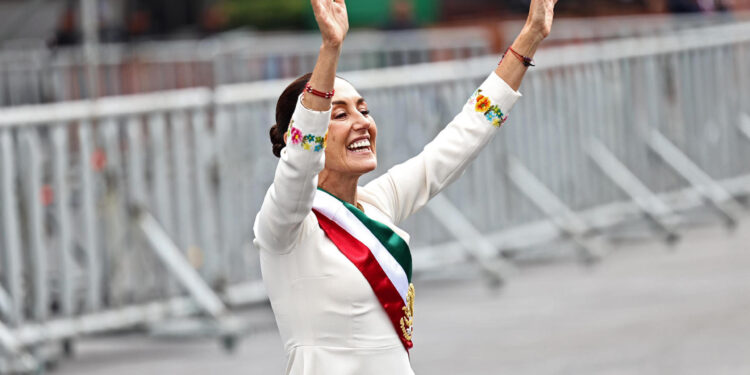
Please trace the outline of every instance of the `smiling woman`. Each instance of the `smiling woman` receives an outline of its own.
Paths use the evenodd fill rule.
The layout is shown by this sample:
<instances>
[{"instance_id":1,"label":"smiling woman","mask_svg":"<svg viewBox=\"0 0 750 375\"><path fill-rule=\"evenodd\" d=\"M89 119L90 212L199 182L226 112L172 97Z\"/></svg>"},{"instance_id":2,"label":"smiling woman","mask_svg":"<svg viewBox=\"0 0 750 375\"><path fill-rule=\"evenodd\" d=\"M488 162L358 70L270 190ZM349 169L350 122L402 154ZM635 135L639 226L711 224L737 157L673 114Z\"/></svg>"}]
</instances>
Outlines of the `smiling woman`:
<instances>
[{"instance_id":1,"label":"smiling woman","mask_svg":"<svg viewBox=\"0 0 750 375\"><path fill-rule=\"evenodd\" d=\"M413 347L415 288L411 282L412 266L408 234L398 227L399 223L415 212L457 178L495 134L520 96L517 90L538 45L550 32L556 0L532 0L527 23L499 65L467 101L462 110L420 154L394 167L365 186L358 186L359 178L377 167L377 127L365 100L351 84L335 75L342 44L348 31L347 9L344 0L311 0L323 41L314 71L297 79L284 90L277 103L276 122L270 132L274 154L280 158L272 186L268 190L254 226L255 244L259 249L264 280L288 357L287 374L363 375L374 374L412 375L408 352Z\"/></svg>"}]
</instances>

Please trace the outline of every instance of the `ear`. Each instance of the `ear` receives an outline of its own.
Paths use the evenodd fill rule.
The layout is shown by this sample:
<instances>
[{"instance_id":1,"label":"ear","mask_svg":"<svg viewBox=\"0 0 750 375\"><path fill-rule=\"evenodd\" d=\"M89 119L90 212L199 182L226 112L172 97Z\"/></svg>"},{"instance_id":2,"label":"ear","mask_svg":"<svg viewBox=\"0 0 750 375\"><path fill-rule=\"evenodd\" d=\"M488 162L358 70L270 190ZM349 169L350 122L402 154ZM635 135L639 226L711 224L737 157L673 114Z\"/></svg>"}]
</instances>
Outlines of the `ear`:
<instances>
[{"instance_id":1,"label":"ear","mask_svg":"<svg viewBox=\"0 0 750 375\"><path fill-rule=\"evenodd\" d=\"M283 137L285 145L289 142L287 142L288 138L289 132L288 130L284 133L284 137Z\"/></svg>"}]
</instances>

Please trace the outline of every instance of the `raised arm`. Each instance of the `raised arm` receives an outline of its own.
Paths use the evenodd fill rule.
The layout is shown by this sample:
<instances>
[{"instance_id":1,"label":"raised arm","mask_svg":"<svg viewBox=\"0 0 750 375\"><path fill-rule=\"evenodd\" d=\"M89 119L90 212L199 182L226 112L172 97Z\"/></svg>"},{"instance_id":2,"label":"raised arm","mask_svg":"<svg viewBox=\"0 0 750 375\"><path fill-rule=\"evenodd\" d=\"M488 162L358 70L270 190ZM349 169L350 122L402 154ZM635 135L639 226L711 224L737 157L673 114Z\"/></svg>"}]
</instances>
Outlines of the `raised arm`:
<instances>
[{"instance_id":1,"label":"raised arm","mask_svg":"<svg viewBox=\"0 0 750 375\"><path fill-rule=\"evenodd\" d=\"M532 0L527 22L511 47L519 56L509 52L495 70L471 97L454 120L429 143L420 154L405 162L394 167L385 174L365 186L360 195L378 206L385 212L390 214L394 222L398 223L421 208L433 197L458 178L495 134L495 130L503 124L514 104L520 95L517 91L528 68L524 63L524 58L532 58L539 44L549 34L554 14L554 6L558 0Z\"/></svg>"},{"instance_id":2,"label":"raised arm","mask_svg":"<svg viewBox=\"0 0 750 375\"><path fill-rule=\"evenodd\" d=\"M279 155L280 159L275 174L273 183L267 192L255 222L254 229L257 244L264 249L280 252L284 252L290 249L298 237L306 217L310 214L319 173L324 167L324 149L326 133L330 120L331 99L311 94L303 95L298 100L289 124L277 124L284 136L285 145ZM310 0L322 37L322 42L317 62L308 82L312 89L325 93L333 90L341 48L349 28L345 0Z\"/></svg>"},{"instance_id":3,"label":"raised arm","mask_svg":"<svg viewBox=\"0 0 750 375\"><path fill-rule=\"evenodd\" d=\"M334 87L337 67L342 45L349 28L346 5L344 0L312 0L313 11L323 39L318 59L309 82L312 88L324 92L331 92ZM324 98L313 95L305 95L301 103L307 108L318 111L328 111L331 106L331 98Z\"/></svg>"},{"instance_id":4,"label":"raised arm","mask_svg":"<svg viewBox=\"0 0 750 375\"><path fill-rule=\"evenodd\" d=\"M532 0L526 23L521 32L510 47L519 54L528 57L533 57L540 43L549 35L554 17L554 7L558 0ZM503 59L495 70L495 74L501 78L514 90L518 90L528 67L523 64L520 59L515 58L515 56L508 55Z\"/></svg>"}]
</instances>

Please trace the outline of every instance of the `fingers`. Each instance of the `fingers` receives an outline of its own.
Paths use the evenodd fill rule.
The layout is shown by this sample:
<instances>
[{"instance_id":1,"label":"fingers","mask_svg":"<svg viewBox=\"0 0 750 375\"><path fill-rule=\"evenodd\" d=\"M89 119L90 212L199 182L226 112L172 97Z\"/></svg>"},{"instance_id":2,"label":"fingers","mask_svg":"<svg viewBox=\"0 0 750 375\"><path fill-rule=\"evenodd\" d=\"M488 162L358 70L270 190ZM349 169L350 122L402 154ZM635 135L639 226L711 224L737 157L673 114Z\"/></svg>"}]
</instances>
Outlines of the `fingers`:
<instances>
[{"instance_id":1,"label":"fingers","mask_svg":"<svg viewBox=\"0 0 750 375\"><path fill-rule=\"evenodd\" d=\"M326 9L325 3L331 1L329 0L311 0L311 4L314 12L317 15L324 13Z\"/></svg>"},{"instance_id":2,"label":"fingers","mask_svg":"<svg viewBox=\"0 0 750 375\"><path fill-rule=\"evenodd\" d=\"M344 0L332 0L333 3L338 5L343 8L346 9L346 1Z\"/></svg>"}]
</instances>

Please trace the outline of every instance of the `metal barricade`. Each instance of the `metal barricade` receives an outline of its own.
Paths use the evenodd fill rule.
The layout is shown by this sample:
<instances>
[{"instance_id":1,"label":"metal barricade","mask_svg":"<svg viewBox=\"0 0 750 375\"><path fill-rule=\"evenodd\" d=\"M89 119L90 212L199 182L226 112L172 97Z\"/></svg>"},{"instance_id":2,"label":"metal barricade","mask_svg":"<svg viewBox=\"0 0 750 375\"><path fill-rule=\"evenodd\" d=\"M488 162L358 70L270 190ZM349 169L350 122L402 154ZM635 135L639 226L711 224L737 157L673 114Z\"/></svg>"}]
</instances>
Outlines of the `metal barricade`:
<instances>
[{"instance_id":1,"label":"metal barricade","mask_svg":"<svg viewBox=\"0 0 750 375\"><path fill-rule=\"evenodd\" d=\"M213 87L222 84L294 77L312 70L320 46L320 37L317 33L260 35L242 33L201 40L158 42L147 42L135 44L105 44L98 47L99 62L96 71L97 97L130 94L195 87ZM485 55L490 52L490 38L486 30L479 28L392 31L352 31L342 53L340 67L342 71L378 68L467 58ZM85 56L82 49L76 46L56 49L7 50L0 52L0 105L6 106L92 98Z\"/></svg>"},{"instance_id":2,"label":"metal barricade","mask_svg":"<svg viewBox=\"0 0 750 375\"><path fill-rule=\"evenodd\" d=\"M219 321L230 306L264 299L257 254L251 245L253 220L274 174L275 162L267 136L278 94L288 82L280 80L221 86L214 91L197 89L0 110L0 316L0 345L12 363L32 368L40 346L92 333L124 328L197 313ZM522 89L525 95L495 139L460 180L445 191L444 198L403 224L412 235L416 273L469 258L482 263L484 272L496 281L507 277L508 264L488 264L504 250L537 246L568 236L586 257L603 255L591 240L615 224L645 216L673 215L702 204L707 193L715 206L736 207L735 197L750 189L750 140L744 136L750 116L750 24L742 23L662 36L547 49L536 55L539 68L530 71ZM341 74L363 93L379 126L379 166L373 177L417 153L455 114L496 63L495 56L474 59ZM630 172L626 179L611 178L589 159L604 147L610 164ZM647 211L636 199L662 202L660 211ZM653 141L656 130L664 139Z\"/></svg>"},{"instance_id":3,"label":"metal barricade","mask_svg":"<svg viewBox=\"0 0 750 375\"><path fill-rule=\"evenodd\" d=\"M647 37L657 35L666 35L682 30L709 27L735 22L744 22L750 20L750 12L744 11L685 14L661 14L568 18L560 18L555 20L554 31L544 43L549 44L579 42L588 42L619 38ZM498 26L499 33L507 38L514 37L517 32L523 25L524 20L504 22ZM513 39L506 39L506 43L510 43Z\"/></svg>"},{"instance_id":4,"label":"metal barricade","mask_svg":"<svg viewBox=\"0 0 750 375\"><path fill-rule=\"evenodd\" d=\"M295 77L312 70L321 38L316 33L276 34L229 33L224 35L202 40L151 42L132 44L105 44L98 47L97 85L90 83L84 52L79 48L2 50L0 54L0 105L9 106L91 98L91 87L97 86L96 96L114 96L195 87L212 87L232 83ZM352 31L343 50L339 70L343 72L478 57L508 45L523 25L523 21L505 21L492 28L468 27L397 31ZM592 18L563 18L556 21L555 31L545 45L596 41L607 39L666 34L680 30L700 28L750 19L750 12L734 12L703 15L648 15ZM505 39L501 46L492 44Z\"/></svg>"}]
</instances>

